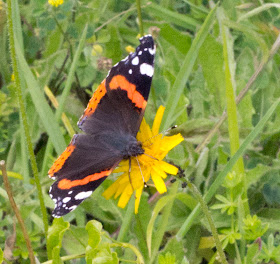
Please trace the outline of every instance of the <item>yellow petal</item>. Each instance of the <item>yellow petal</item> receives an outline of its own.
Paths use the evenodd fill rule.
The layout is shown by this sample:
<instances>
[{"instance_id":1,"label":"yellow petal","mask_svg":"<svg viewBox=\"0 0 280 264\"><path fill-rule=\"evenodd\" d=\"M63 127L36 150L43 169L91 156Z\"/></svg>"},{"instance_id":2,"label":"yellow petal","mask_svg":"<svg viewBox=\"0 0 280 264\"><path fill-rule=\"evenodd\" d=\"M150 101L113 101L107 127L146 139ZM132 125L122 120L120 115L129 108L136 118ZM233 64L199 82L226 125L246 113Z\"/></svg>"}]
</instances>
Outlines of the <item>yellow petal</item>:
<instances>
[{"instance_id":1,"label":"yellow petal","mask_svg":"<svg viewBox=\"0 0 280 264\"><path fill-rule=\"evenodd\" d=\"M137 135L137 140L143 143L149 139L152 138L152 133L151 129L147 123L146 122L145 118L144 117L141 123L139 131Z\"/></svg>"},{"instance_id":2,"label":"yellow petal","mask_svg":"<svg viewBox=\"0 0 280 264\"><path fill-rule=\"evenodd\" d=\"M124 160L120 162L117 168L114 169L113 173L116 173L128 171L129 165L128 160Z\"/></svg>"},{"instance_id":3,"label":"yellow petal","mask_svg":"<svg viewBox=\"0 0 280 264\"><path fill-rule=\"evenodd\" d=\"M129 182L129 178L127 173L122 174L118 179L119 183L120 184L127 184Z\"/></svg>"},{"instance_id":4,"label":"yellow petal","mask_svg":"<svg viewBox=\"0 0 280 264\"><path fill-rule=\"evenodd\" d=\"M166 137L162 138L161 143L161 149L168 151L169 151L182 142L184 139L180 133L172 136L164 136Z\"/></svg>"},{"instance_id":5,"label":"yellow petal","mask_svg":"<svg viewBox=\"0 0 280 264\"><path fill-rule=\"evenodd\" d=\"M136 200L135 198L135 214L139 213L138 212L139 204L140 204L140 200L142 193L143 187L140 188L139 187L136 191L135 196Z\"/></svg>"},{"instance_id":6,"label":"yellow petal","mask_svg":"<svg viewBox=\"0 0 280 264\"><path fill-rule=\"evenodd\" d=\"M109 186L102 194L102 196L104 196L107 200L111 198L116 192L119 186L120 185L116 182L115 182Z\"/></svg>"},{"instance_id":7,"label":"yellow petal","mask_svg":"<svg viewBox=\"0 0 280 264\"><path fill-rule=\"evenodd\" d=\"M152 130L153 135L157 135L159 132L160 127L162 119L164 113L165 107L164 107L161 105L158 109L153 123Z\"/></svg>"},{"instance_id":8,"label":"yellow petal","mask_svg":"<svg viewBox=\"0 0 280 264\"><path fill-rule=\"evenodd\" d=\"M118 206L122 208L124 208L127 204L133 193L133 191L131 186L129 183L129 186L128 184L122 193L120 198L118 202Z\"/></svg>"},{"instance_id":9,"label":"yellow petal","mask_svg":"<svg viewBox=\"0 0 280 264\"><path fill-rule=\"evenodd\" d=\"M128 184L119 184L118 188L114 196L114 199L116 199L122 194L125 189L127 185Z\"/></svg>"},{"instance_id":10,"label":"yellow petal","mask_svg":"<svg viewBox=\"0 0 280 264\"><path fill-rule=\"evenodd\" d=\"M159 162L157 162L156 165L154 165L152 169L159 175L164 179L168 176L167 175L163 169L159 166L158 165Z\"/></svg>"},{"instance_id":11,"label":"yellow petal","mask_svg":"<svg viewBox=\"0 0 280 264\"><path fill-rule=\"evenodd\" d=\"M167 191L166 186L164 182L160 176L161 175L159 175L153 171L152 170L151 177L152 175L152 179L158 192L161 194Z\"/></svg>"},{"instance_id":12,"label":"yellow petal","mask_svg":"<svg viewBox=\"0 0 280 264\"><path fill-rule=\"evenodd\" d=\"M169 174L176 175L178 173L178 169L177 167L166 162L161 160L162 161L158 161L158 166L164 171Z\"/></svg>"}]
</instances>

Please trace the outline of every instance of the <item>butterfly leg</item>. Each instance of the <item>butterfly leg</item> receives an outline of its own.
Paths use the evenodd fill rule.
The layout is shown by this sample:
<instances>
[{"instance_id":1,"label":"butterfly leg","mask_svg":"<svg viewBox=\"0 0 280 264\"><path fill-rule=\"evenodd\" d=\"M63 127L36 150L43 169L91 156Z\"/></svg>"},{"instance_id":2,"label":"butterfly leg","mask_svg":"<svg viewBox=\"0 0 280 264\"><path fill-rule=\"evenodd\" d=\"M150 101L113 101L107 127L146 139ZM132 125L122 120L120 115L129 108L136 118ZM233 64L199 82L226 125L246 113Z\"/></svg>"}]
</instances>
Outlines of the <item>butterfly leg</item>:
<instances>
[{"instance_id":1,"label":"butterfly leg","mask_svg":"<svg viewBox=\"0 0 280 264\"><path fill-rule=\"evenodd\" d=\"M139 161L137 158L138 157L135 157L137 161L141 175L143 180L144 185L145 189L147 187L147 183L145 181L141 168Z\"/></svg>"},{"instance_id":2,"label":"butterfly leg","mask_svg":"<svg viewBox=\"0 0 280 264\"><path fill-rule=\"evenodd\" d=\"M134 189L131 178L131 168L132 170L131 161L131 157L129 157L129 168L128 175L131 186L134 192Z\"/></svg>"}]
</instances>

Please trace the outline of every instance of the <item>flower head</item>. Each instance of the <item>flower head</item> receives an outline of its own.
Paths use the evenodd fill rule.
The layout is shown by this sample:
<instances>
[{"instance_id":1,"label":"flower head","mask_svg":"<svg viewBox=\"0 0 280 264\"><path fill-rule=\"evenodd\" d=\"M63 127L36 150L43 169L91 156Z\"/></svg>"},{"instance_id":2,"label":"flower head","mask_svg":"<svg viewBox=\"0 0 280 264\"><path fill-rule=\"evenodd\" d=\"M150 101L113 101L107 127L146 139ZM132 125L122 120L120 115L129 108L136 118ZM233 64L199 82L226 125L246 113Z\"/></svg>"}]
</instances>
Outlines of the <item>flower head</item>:
<instances>
[{"instance_id":1,"label":"flower head","mask_svg":"<svg viewBox=\"0 0 280 264\"><path fill-rule=\"evenodd\" d=\"M58 6L63 4L63 0L48 0L48 3L53 6L58 7Z\"/></svg>"},{"instance_id":2,"label":"flower head","mask_svg":"<svg viewBox=\"0 0 280 264\"><path fill-rule=\"evenodd\" d=\"M135 47L134 49L131 45L127 45L129 46L126 46L125 50L129 53L134 52L135 52Z\"/></svg>"},{"instance_id":3,"label":"flower head","mask_svg":"<svg viewBox=\"0 0 280 264\"><path fill-rule=\"evenodd\" d=\"M161 194L167 191L165 184L163 179L167 178L167 173L176 175L178 171L178 168L164 161L163 160L167 153L177 145L183 141L183 137L179 134L171 136L165 136L159 134L159 130L164 111L164 107L162 105L158 110L151 129L144 119L143 120L136 138L142 143L142 147L145 153L136 157L131 157L131 164L130 177L129 174L129 161L125 160L121 161L118 168L113 171L117 173L122 173L120 177L102 194L107 200L113 196L115 199L119 197L118 206L124 209L135 190L135 213L138 213L138 209L144 185L151 178L157 191Z\"/></svg>"}]
</instances>

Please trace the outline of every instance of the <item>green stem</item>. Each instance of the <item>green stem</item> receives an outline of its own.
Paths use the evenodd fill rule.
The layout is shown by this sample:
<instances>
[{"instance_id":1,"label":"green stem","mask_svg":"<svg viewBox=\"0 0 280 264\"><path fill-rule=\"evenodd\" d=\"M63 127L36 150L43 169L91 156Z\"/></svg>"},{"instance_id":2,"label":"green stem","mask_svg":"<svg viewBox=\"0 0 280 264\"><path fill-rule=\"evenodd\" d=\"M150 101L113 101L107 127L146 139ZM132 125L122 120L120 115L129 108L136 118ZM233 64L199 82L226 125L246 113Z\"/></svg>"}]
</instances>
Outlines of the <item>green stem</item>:
<instances>
[{"instance_id":1,"label":"green stem","mask_svg":"<svg viewBox=\"0 0 280 264\"><path fill-rule=\"evenodd\" d=\"M144 31L142 18L141 9L141 0L136 0L137 8L138 19L139 25L140 35L142 36L144 35Z\"/></svg>"},{"instance_id":2,"label":"green stem","mask_svg":"<svg viewBox=\"0 0 280 264\"><path fill-rule=\"evenodd\" d=\"M60 257L61 261L65 261L75 259L85 258L85 254L78 254L76 255L70 255L62 257ZM50 261L43 262L40 264L52 264L53 262L53 260L48 260Z\"/></svg>"},{"instance_id":3,"label":"green stem","mask_svg":"<svg viewBox=\"0 0 280 264\"><path fill-rule=\"evenodd\" d=\"M7 194L13 210L14 211L18 221L24 237L29 255L30 261L31 264L35 264L36 263L30 239L28 235L28 233L25 227L24 222L22 218L19 210L13 198L13 194L9 183L6 169L5 162L4 160L0 161L1 171L2 169L3 180Z\"/></svg>"},{"instance_id":4,"label":"green stem","mask_svg":"<svg viewBox=\"0 0 280 264\"><path fill-rule=\"evenodd\" d=\"M207 203L209 202L223 182L226 176L232 169L234 165L239 158L245 151L249 145L260 133L264 127L264 126L271 116L274 113L280 102L278 99L268 110L259 122L251 132L245 139L238 150L231 158L223 170L219 173L217 177L207 192L204 198ZM198 218L200 211L199 206L196 206L181 227L176 236L178 240L182 239L191 227L196 219Z\"/></svg>"},{"instance_id":5,"label":"green stem","mask_svg":"<svg viewBox=\"0 0 280 264\"><path fill-rule=\"evenodd\" d=\"M173 195L174 197L165 207L163 212L162 217L159 223L157 231L157 236L156 234L155 239L153 244L153 248L150 261L149 263L153 263L153 262L159 251L160 246L162 242L162 240L168 224L168 220L172 210L173 204L175 197L176 192L177 194L178 186L179 186L178 182L175 182L172 186L169 192L171 198Z\"/></svg>"},{"instance_id":6,"label":"green stem","mask_svg":"<svg viewBox=\"0 0 280 264\"><path fill-rule=\"evenodd\" d=\"M66 41L67 41L69 45L70 53L71 60L73 60L73 52L72 45L67 35L63 30L57 19L55 14L53 14L53 17L59 30L64 37Z\"/></svg>"},{"instance_id":7,"label":"green stem","mask_svg":"<svg viewBox=\"0 0 280 264\"><path fill-rule=\"evenodd\" d=\"M228 32L224 25L222 25L223 48L224 62L225 71L226 89L226 104L228 115L228 130L230 142L231 155L234 155L239 148L240 145L239 140L239 133L237 113L237 109L235 101L235 97L234 90L232 82L232 78L229 64L229 58L228 53L229 55L228 40ZM233 169L239 174L245 174L243 159L241 156L236 163Z\"/></svg>"},{"instance_id":8,"label":"green stem","mask_svg":"<svg viewBox=\"0 0 280 264\"><path fill-rule=\"evenodd\" d=\"M118 242L120 242L124 241L125 237L127 237L127 234L129 229L131 225L131 223L134 213L134 204L135 200L134 199L130 199L125 215L123 220L122 223L117 239Z\"/></svg>"},{"instance_id":9,"label":"green stem","mask_svg":"<svg viewBox=\"0 0 280 264\"><path fill-rule=\"evenodd\" d=\"M235 97L230 68L229 54L233 53L229 48L228 41L229 37L229 33L227 28L222 23L221 28L223 43L223 48L224 64L225 72L226 94L226 104L228 116L228 130L230 142L231 155L234 155L239 148L240 144L239 135L238 121L237 114L237 105L235 102ZM246 215L250 214L250 210L248 200L247 191L247 187L245 171L244 166L243 157L241 156L236 163L233 168L233 169L237 174L242 175L242 182L239 190L240 191L236 190L236 194L241 192L241 196L244 204L245 214ZM245 252L245 247L244 240L241 240L240 249L241 247L241 252ZM243 253L241 257L244 257Z\"/></svg>"},{"instance_id":10,"label":"green stem","mask_svg":"<svg viewBox=\"0 0 280 264\"><path fill-rule=\"evenodd\" d=\"M109 244L110 247L117 247L128 248L132 250L136 256L137 258L137 263L142 264L144 264L144 260L143 257L137 248L131 244L127 243L121 243L117 242L115 243Z\"/></svg>"},{"instance_id":11,"label":"green stem","mask_svg":"<svg viewBox=\"0 0 280 264\"><path fill-rule=\"evenodd\" d=\"M219 254L220 260L221 258L221 263L226 264L228 264L226 257L222 248L222 245L218 235L218 233L211 215L208 209L206 202L205 202L203 197L195 185L191 183L187 180L185 178L181 178L177 176L172 176L183 182L187 183L189 188L192 192L197 198L201 206L201 208L203 212L206 217L210 227L216 246L217 250Z\"/></svg>"},{"instance_id":12,"label":"green stem","mask_svg":"<svg viewBox=\"0 0 280 264\"><path fill-rule=\"evenodd\" d=\"M25 107L22 93L22 89L20 81L18 64L17 59L15 47L15 42L14 27L12 17L12 5L11 0L7 0L7 9L8 23L8 27L10 46L10 51L12 62L13 69L15 80L15 86L16 92L18 99L19 107L21 115L28 151L32 169L37 190L40 204L41 211L43 219L45 235L47 240L48 226L48 222L47 213L44 201L43 196L42 190L39 178L38 169L31 139Z\"/></svg>"}]
</instances>

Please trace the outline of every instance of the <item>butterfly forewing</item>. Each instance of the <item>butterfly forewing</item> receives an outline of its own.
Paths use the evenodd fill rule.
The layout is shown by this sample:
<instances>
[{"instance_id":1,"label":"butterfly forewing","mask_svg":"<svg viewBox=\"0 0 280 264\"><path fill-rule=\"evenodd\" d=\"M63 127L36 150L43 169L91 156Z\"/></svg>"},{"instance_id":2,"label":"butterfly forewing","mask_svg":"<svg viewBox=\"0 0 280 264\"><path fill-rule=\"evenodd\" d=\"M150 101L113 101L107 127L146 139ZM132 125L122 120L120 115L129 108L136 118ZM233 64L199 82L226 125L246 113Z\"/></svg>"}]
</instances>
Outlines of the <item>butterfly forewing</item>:
<instances>
[{"instance_id":1,"label":"butterfly forewing","mask_svg":"<svg viewBox=\"0 0 280 264\"><path fill-rule=\"evenodd\" d=\"M67 148L60 156L49 171L49 176L57 181L50 187L50 195L55 203L55 208L52 216L58 217L62 216L73 210L99 186L124 157L131 155L127 150L131 146L137 144L136 135L143 117L150 89L153 73L155 47L152 37L149 35L140 39L140 44L134 53L132 53L113 67L95 92L78 123L79 128L86 133L75 135Z\"/></svg>"}]
</instances>

